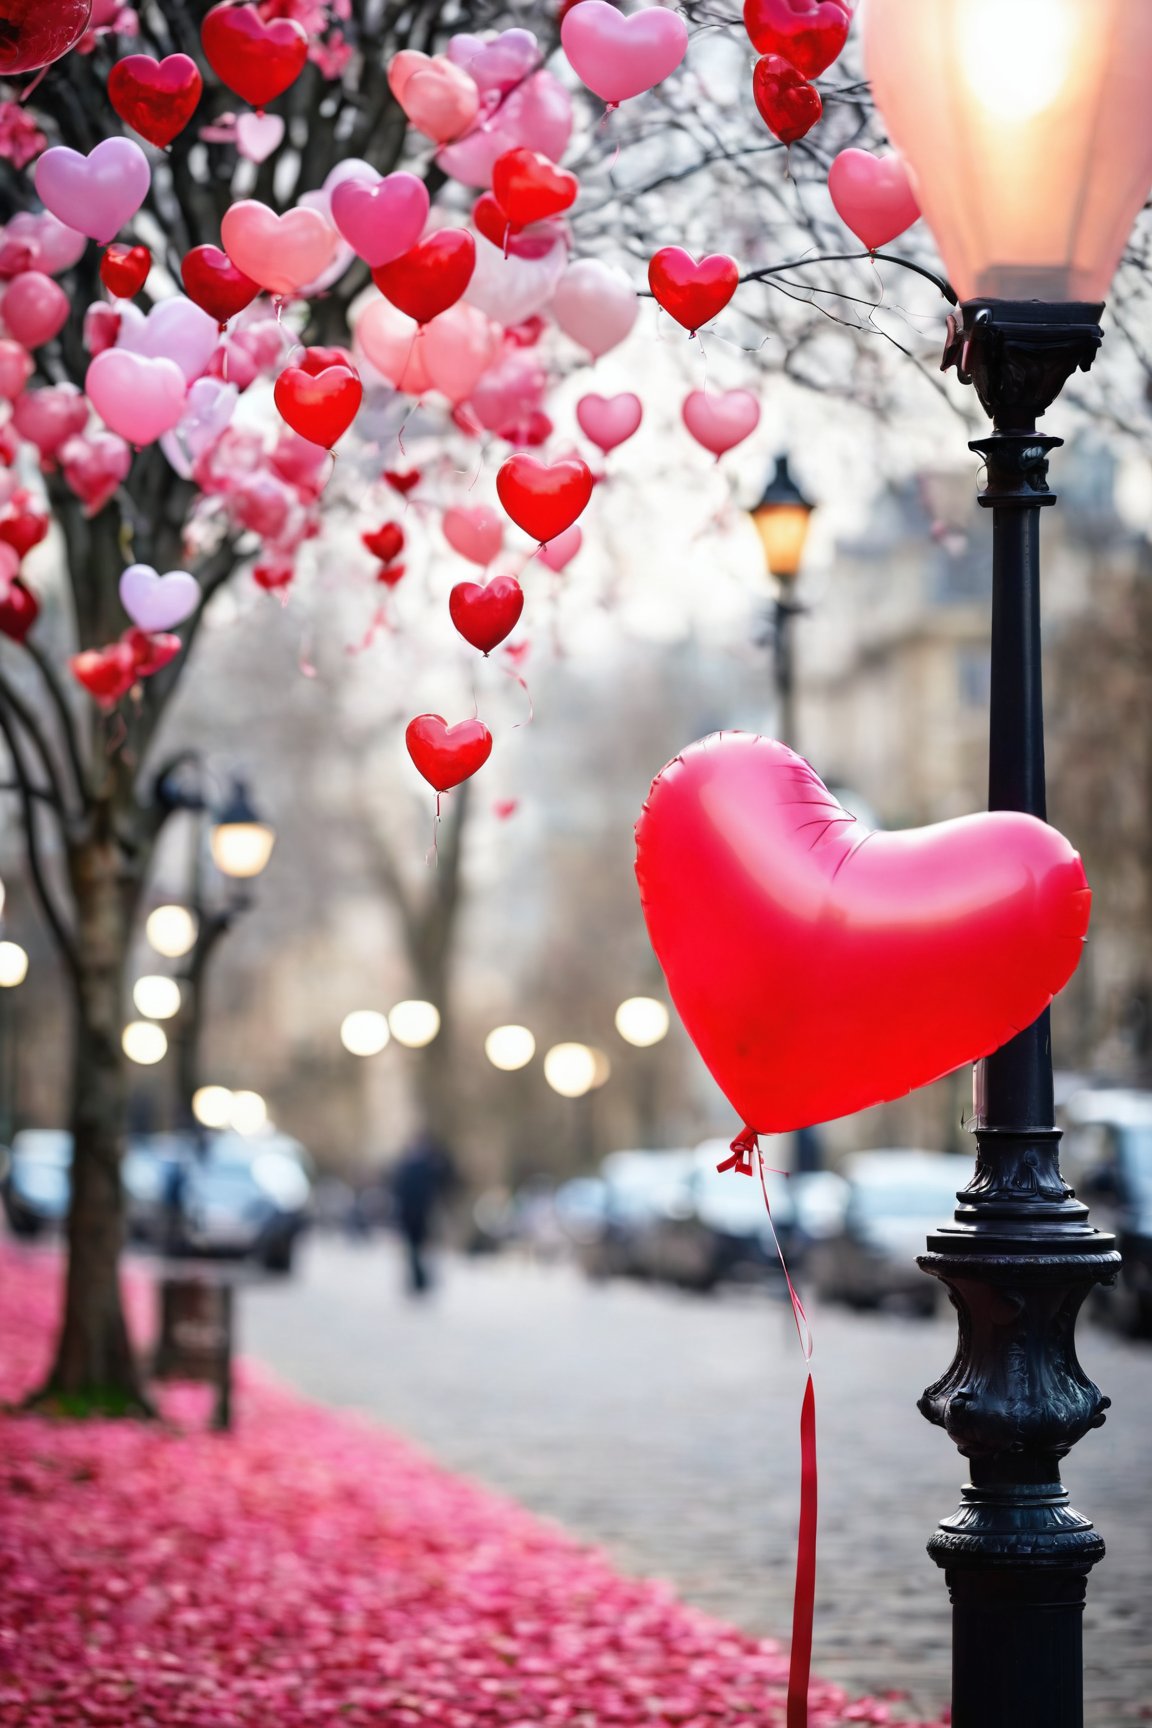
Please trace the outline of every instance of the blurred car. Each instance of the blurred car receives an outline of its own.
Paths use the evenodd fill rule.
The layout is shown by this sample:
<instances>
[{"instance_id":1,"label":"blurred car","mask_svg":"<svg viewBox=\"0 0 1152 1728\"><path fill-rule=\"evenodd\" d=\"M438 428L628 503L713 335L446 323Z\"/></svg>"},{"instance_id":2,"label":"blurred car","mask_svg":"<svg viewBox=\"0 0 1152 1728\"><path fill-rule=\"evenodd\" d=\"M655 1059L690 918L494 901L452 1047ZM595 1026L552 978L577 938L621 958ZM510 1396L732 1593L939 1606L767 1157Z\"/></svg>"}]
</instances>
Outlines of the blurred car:
<instances>
[{"instance_id":1,"label":"blurred car","mask_svg":"<svg viewBox=\"0 0 1152 1728\"><path fill-rule=\"evenodd\" d=\"M656 1195L652 1212L639 1231L635 1253L644 1274L686 1288L706 1292L725 1280L746 1281L783 1279L772 1225L792 1271L797 1271L796 1213L787 1177L769 1169L764 1176L772 1215L770 1222L760 1181L716 1170L731 1152L727 1140L706 1141L690 1155L677 1181ZM765 1164L772 1164L772 1148L765 1142Z\"/></svg>"},{"instance_id":2,"label":"blurred car","mask_svg":"<svg viewBox=\"0 0 1152 1728\"><path fill-rule=\"evenodd\" d=\"M29 1129L16 1133L5 1165L2 1181L3 1202L9 1225L15 1235L32 1238L47 1230L60 1228L66 1218L70 1201L72 1142L71 1135L63 1130Z\"/></svg>"},{"instance_id":3,"label":"blurred car","mask_svg":"<svg viewBox=\"0 0 1152 1728\"><path fill-rule=\"evenodd\" d=\"M1061 1166L1066 1179L1092 1211L1093 1222L1114 1233L1124 1262L1116 1287L1100 1290L1096 1302L1121 1329L1133 1336L1152 1337L1152 1093L1120 1089L1086 1089L1073 1094L1064 1106L1065 1134L1061 1150Z\"/></svg>"},{"instance_id":4,"label":"blurred car","mask_svg":"<svg viewBox=\"0 0 1152 1728\"><path fill-rule=\"evenodd\" d=\"M631 1149L614 1152L603 1160L600 1174L601 1190L597 1198L598 1218L591 1212L586 1213L581 1239L577 1243L579 1261L589 1276L596 1278L616 1276L650 1277L651 1265L644 1238L654 1219L683 1204L684 1184L691 1170L693 1154L685 1150L656 1151Z\"/></svg>"},{"instance_id":5,"label":"blurred car","mask_svg":"<svg viewBox=\"0 0 1152 1728\"><path fill-rule=\"evenodd\" d=\"M808 1262L810 1287L824 1300L864 1311L894 1300L925 1316L935 1312L944 1299L943 1286L920 1271L915 1257L925 1251L927 1234L950 1218L956 1207L956 1194L971 1180L972 1163L964 1157L917 1150L884 1150L856 1154L845 1166L846 1186L840 1223L810 1244Z\"/></svg>"}]
</instances>

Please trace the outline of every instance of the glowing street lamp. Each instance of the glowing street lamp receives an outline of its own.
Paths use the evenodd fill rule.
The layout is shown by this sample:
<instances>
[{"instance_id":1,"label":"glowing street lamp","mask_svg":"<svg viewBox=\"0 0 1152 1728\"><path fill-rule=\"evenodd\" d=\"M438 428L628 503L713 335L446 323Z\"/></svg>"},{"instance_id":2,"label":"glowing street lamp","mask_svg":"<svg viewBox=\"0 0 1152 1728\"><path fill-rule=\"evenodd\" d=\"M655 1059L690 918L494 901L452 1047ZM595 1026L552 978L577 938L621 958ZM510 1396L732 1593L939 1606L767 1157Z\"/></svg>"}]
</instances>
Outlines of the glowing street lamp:
<instances>
[{"instance_id":1,"label":"glowing street lamp","mask_svg":"<svg viewBox=\"0 0 1152 1728\"><path fill-rule=\"evenodd\" d=\"M154 1066L163 1060L168 1050L168 1039L162 1027L150 1021L134 1021L125 1026L122 1035L122 1048L126 1057L135 1064L141 1066Z\"/></svg>"},{"instance_id":2,"label":"glowing street lamp","mask_svg":"<svg viewBox=\"0 0 1152 1728\"><path fill-rule=\"evenodd\" d=\"M151 1020L165 1020L173 1018L179 1011L181 1004L181 993L179 983L174 979L160 974L150 974L139 977L133 987L133 1004L140 1015Z\"/></svg>"},{"instance_id":3,"label":"glowing street lamp","mask_svg":"<svg viewBox=\"0 0 1152 1728\"><path fill-rule=\"evenodd\" d=\"M8 989L17 987L23 983L27 976L29 968L29 957L25 949L15 942L5 940L0 942L0 988Z\"/></svg>"},{"instance_id":4,"label":"glowing street lamp","mask_svg":"<svg viewBox=\"0 0 1152 1728\"><path fill-rule=\"evenodd\" d=\"M388 1014L388 1025L392 1036L399 1044L416 1049L429 1045L439 1033L441 1022L439 1010L432 1003L417 999L399 1001Z\"/></svg>"},{"instance_id":5,"label":"glowing street lamp","mask_svg":"<svg viewBox=\"0 0 1152 1728\"><path fill-rule=\"evenodd\" d=\"M494 1028L486 1037L484 1047L487 1058L494 1067L502 1071L511 1072L523 1069L532 1061L536 1051L536 1039L528 1028L514 1023Z\"/></svg>"},{"instance_id":6,"label":"glowing street lamp","mask_svg":"<svg viewBox=\"0 0 1152 1728\"><path fill-rule=\"evenodd\" d=\"M206 1128L220 1130L229 1126L232 1119L234 1095L230 1089L219 1085L206 1085L197 1088L192 1097L192 1110L196 1121Z\"/></svg>"},{"instance_id":7,"label":"glowing street lamp","mask_svg":"<svg viewBox=\"0 0 1152 1728\"><path fill-rule=\"evenodd\" d=\"M628 1043L638 1048L647 1048L658 1044L668 1034L670 1018L666 1005L657 999L648 997L631 997L622 1002L616 1010L615 1023L619 1035Z\"/></svg>"},{"instance_id":8,"label":"glowing street lamp","mask_svg":"<svg viewBox=\"0 0 1152 1728\"><path fill-rule=\"evenodd\" d=\"M352 1055L365 1058L374 1056L382 1051L388 1044L391 1036L387 1016L375 1010L355 1010L345 1016L340 1026L340 1039L344 1048Z\"/></svg>"},{"instance_id":9,"label":"glowing street lamp","mask_svg":"<svg viewBox=\"0 0 1152 1728\"><path fill-rule=\"evenodd\" d=\"M268 1108L263 1096L252 1090L241 1089L232 1093L228 1125L240 1135L251 1136L258 1134L268 1124Z\"/></svg>"},{"instance_id":10,"label":"glowing street lamp","mask_svg":"<svg viewBox=\"0 0 1152 1728\"><path fill-rule=\"evenodd\" d=\"M598 1072L597 1053L582 1043L566 1042L552 1046L544 1055L543 1068L546 1083L561 1096L573 1099L583 1097L596 1086Z\"/></svg>"},{"instance_id":11,"label":"glowing street lamp","mask_svg":"<svg viewBox=\"0 0 1152 1728\"><path fill-rule=\"evenodd\" d=\"M197 920L186 907L176 904L167 904L155 908L146 919L145 931L148 942L155 952L165 958L181 958L190 952L196 941L198 929Z\"/></svg>"},{"instance_id":12,"label":"glowing street lamp","mask_svg":"<svg viewBox=\"0 0 1152 1728\"><path fill-rule=\"evenodd\" d=\"M213 860L222 874L235 880L251 880L262 874L270 860L276 839L275 830L257 815L243 779L235 778L229 799L216 815L210 834L210 846Z\"/></svg>"},{"instance_id":13,"label":"glowing street lamp","mask_svg":"<svg viewBox=\"0 0 1152 1728\"><path fill-rule=\"evenodd\" d=\"M760 539L766 573L774 580L775 592L772 615L772 640L777 700L777 733L784 742L795 744L794 669L791 628L793 619L802 609L791 596L801 565L815 505L801 493L791 474L786 454L776 458L774 474L759 500L748 512Z\"/></svg>"}]
</instances>

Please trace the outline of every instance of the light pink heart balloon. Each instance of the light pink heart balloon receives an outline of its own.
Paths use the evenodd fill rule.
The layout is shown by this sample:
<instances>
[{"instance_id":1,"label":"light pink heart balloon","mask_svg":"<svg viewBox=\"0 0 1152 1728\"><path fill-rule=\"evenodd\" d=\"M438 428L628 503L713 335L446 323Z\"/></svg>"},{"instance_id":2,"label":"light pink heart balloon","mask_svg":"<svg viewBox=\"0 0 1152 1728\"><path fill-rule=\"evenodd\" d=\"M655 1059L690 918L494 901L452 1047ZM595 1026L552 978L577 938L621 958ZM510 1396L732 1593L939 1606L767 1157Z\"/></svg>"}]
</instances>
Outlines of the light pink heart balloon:
<instances>
[{"instance_id":1,"label":"light pink heart balloon","mask_svg":"<svg viewBox=\"0 0 1152 1728\"><path fill-rule=\"evenodd\" d=\"M401 50L390 63L388 78L393 94L414 128L438 143L446 143L460 136L474 121L479 111L480 95L475 82L458 66L444 56L429 57L415 50Z\"/></svg>"},{"instance_id":2,"label":"light pink heart balloon","mask_svg":"<svg viewBox=\"0 0 1152 1728\"><path fill-rule=\"evenodd\" d=\"M383 378L397 389L413 396L421 396L430 386L417 324L381 297L370 302L360 316L355 327L356 341L367 360Z\"/></svg>"},{"instance_id":3,"label":"light pink heart balloon","mask_svg":"<svg viewBox=\"0 0 1152 1728\"><path fill-rule=\"evenodd\" d=\"M133 453L127 442L114 433L99 431L90 435L70 437L60 448L58 458L68 485L83 504L86 518L94 516L108 503L130 471Z\"/></svg>"},{"instance_id":4,"label":"light pink heart balloon","mask_svg":"<svg viewBox=\"0 0 1152 1728\"><path fill-rule=\"evenodd\" d=\"M220 343L220 333L217 321L186 297L177 295L160 302L145 316L130 302L121 307L121 326L117 344L120 348L153 358L167 358L176 362L189 385L203 375Z\"/></svg>"},{"instance_id":5,"label":"light pink heart balloon","mask_svg":"<svg viewBox=\"0 0 1152 1728\"><path fill-rule=\"evenodd\" d=\"M573 123L572 102L568 91L552 73L542 68L509 95L490 118L483 117L465 136L439 149L436 160L445 173L463 184L478 188L490 188L494 162L511 148L527 148L559 162L570 141Z\"/></svg>"},{"instance_id":6,"label":"light pink heart balloon","mask_svg":"<svg viewBox=\"0 0 1152 1728\"><path fill-rule=\"evenodd\" d=\"M239 153L247 159L261 165L279 146L283 140L285 132L285 121L278 115L245 111L238 116L236 123L236 144Z\"/></svg>"},{"instance_id":7,"label":"light pink heart balloon","mask_svg":"<svg viewBox=\"0 0 1152 1728\"><path fill-rule=\"evenodd\" d=\"M577 422L586 436L606 454L632 437L642 422L643 410L640 398L630 391L608 397L591 392L580 398L576 406Z\"/></svg>"},{"instance_id":8,"label":"light pink heart balloon","mask_svg":"<svg viewBox=\"0 0 1152 1728\"><path fill-rule=\"evenodd\" d=\"M296 208L280 216L258 200L244 200L232 205L225 213L221 225L222 244L233 264L267 291L279 297L295 294L322 275L336 254L340 236L316 209Z\"/></svg>"},{"instance_id":9,"label":"light pink heart balloon","mask_svg":"<svg viewBox=\"0 0 1152 1728\"><path fill-rule=\"evenodd\" d=\"M183 413L186 399L186 378L175 361L167 358L152 358L119 348L107 349L90 362L85 381L85 392L106 426L138 449L149 444L176 425Z\"/></svg>"},{"instance_id":10,"label":"light pink heart balloon","mask_svg":"<svg viewBox=\"0 0 1152 1728\"><path fill-rule=\"evenodd\" d=\"M102 140L86 157L66 146L56 146L44 152L35 164L34 177L36 191L44 205L60 222L106 246L139 210L150 189L151 172L146 155L135 142L119 135Z\"/></svg>"},{"instance_id":11,"label":"light pink heart balloon","mask_svg":"<svg viewBox=\"0 0 1152 1728\"><path fill-rule=\"evenodd\" d=\"M625 16L606 0L583 0L568 11L561 26L562 47L573 69L586 86L612 107L657 85L681 64L688 46L688 30L682 16L658 4Z\"/></svg>"},{"instance_id":12,"label":"light pink heart balloon","mask_svg":"<svg viewBox=\"0 0 1152 1728\"><path fill-rule=\"evenodd\" d=\"M33 267L54 276L75 265L83 255L87 245L87 237L61 222L48 211L35 213L21 211L11 219L4 231L6 240L27 241L34 249Z\"/></svg>"},{"instance_id":13,"label":"light pink heart balloon","mask_svg":"<svg viewBox=\"0 0 1152 1728\"><path fill-rule=\"evenodd\" d=\"M182 478L191 478L195 461L219 436L231 421L240 393L236 382L225 382L216 377L206 376L196 380L189 389L184 414L178 426L160 439L161 447L169 463Z\"/></svg>"},{"instance_id":14,"label":"light pink heart balloon","mask_svg":"<svg viewBox=\"0 0 1152 1728\"><path fill-rule=\"evenodd\" d=\"M558 284L551 302L552 315L562 331L596 358L608 352L624 340L635 325L639 311L639 301L635 290L621 270L598 259L578 259L568 267ZM595 4L597 0L580 0L583 5Z\"/></svg>"},{"instance_id":15,"label":"light pink heart balloon","mask_svg":"<svg viewBox=\"0 0 1152 1728\"><path fill-rule=\"evenodd\" d=\"M718 458L750 436L759 423L761 412L759 400L750 392L741 388L715 394L695 389L686 397L682 407L682 416L685 426L698 443Z\"/></svg>"},{"instance_id":16,"label":"light pink heart balloon","mask_svg":"<svg viewBox=\"0 0 1152 1728\"><path fill-rule=\"evenodd\" d=\"M465 400L500 353L503 341L503 329L474 306L461 301L428 322L422 335L423 357L431 385L455 404Z\"/></svg>"},{"instance_id":17,"label":"light pink heart balloon","mask_svg":"<svg viewBox=\"0 0 1152 1728\"><path fill-rule=\"evenodd\" d=\"M476 236L476 266L464 296L467 302L506 327L520 323L549 305L567 266L567 246L561 241L540 258L504 257L500 249L481 236Z\"/></svg>"},{"instance_id":18,"label":"light pink heart balloon","mask_svg":"<svg viewBox=\"0 0 1152 1728\"><path fill-rule=\"evenodd\" d=\"M185 571L173 571L162 576L151 566L139 562L126 568L119 579L119 594L124 610L135 625L149 633L172 630L187 619L197 610L202 598L200 587L194 576Z\"/></svg>"},{"instance_id":19,"label":"light pink heart balloon","mask_svg":"<svg viewBox=\"0 0 1152 1728\"><path fill-rule=\"evenodd\" d=\"M392 261L411 249L419 241L429 214L430 200L425 183L410 172L398 171L370 184L359 178L344 179L333 187L329 196L333 222L344 239L372 269Z\"/></svg>"},{"instance_id":20,"label":"light pink heart balloon","mask_svg":"<svg viewBox=\"0 0 1152 1728\"><path fill-rule=\"evenodd\" d=\"M444 537L451 548L472 563L485 567L497 557L503 545L504 525L501 516L493 507L486 505L453 506L445 511L442 521Z\"/></svg>"},{"instance_id":21,"label":"light pink heart balloon","mask_svg":"<svg viewBox=\"0 0 1152 1728\"><path fill-rule=\"evenodd\" d=\"M530 31L520 28L509 28L489 40L463 32L453 36L447 46L447 57L470 75L482 94L492 90L502 92L509 91L524 80L540 63L542 56L536 36Z\"/></svg>"},{"instance_id":22,"label":"light pink heart balloon","mask_svg":"<svg viewBox=\"0 0 1152 1728\"><path fill-rule=\"evenodd\" d=\"M900 157L894 154L879 156L863 149L851 148L837 154L829 173L828 186L833 204L841 218L867 249L874 250L887 244L909 229L920 217L920 208L906 166Z\"/></svg>"},{"instance_id":23,"label":"light pink heart balloon","mask_svg":"<svg viewBox=\"0 0 1152 1728\"><path fill-rule=\"evenodd\" d=\"M0 312L8 334L26 349L34 349L51 340L61 329L67 318L69 307L69 300L63 289L49 276L35 269L20 274L12 281L5 292Z\"/></svg>"},{"instance_id":24,"label":"light pink heart balloon","mask_svg":"<svg viewBox=\"0 0 1152 1728\"><path fill-rule=\"evenodd\" d=\"M536 555L552 572L559 573L571 562L581 549L584 535L579 524L574 524L539 548ZM582 0L583 4L589 0Z\"/></svg>"},{"instance_id":25,"label":"light pink heart balloon","mask_svg":"<svg viewBox=\"0 0 1152 1728\"><path fill-rule=\"evenodd\" d=\"M67 439L84 431L88 421L88 404L77 386L69 382L63 382L45 388L23 391L14 404L12 420L17 433L38 448L43 459L50 459Z\"/></svg>"},{"instance_id":26,"label":"light pink heart balloon","mask_svg":"<svg viewBox=\"0 0 1152 1728\"><path fill-rule=\"evenodd\" d=\"M469 403L472 414L484 429L501 433L522 423L541 406L548 381L547 374L539 360L526 350L512 347L506 349L499 362L483 376L472 392Z\"/></svg>"}]
</instances>

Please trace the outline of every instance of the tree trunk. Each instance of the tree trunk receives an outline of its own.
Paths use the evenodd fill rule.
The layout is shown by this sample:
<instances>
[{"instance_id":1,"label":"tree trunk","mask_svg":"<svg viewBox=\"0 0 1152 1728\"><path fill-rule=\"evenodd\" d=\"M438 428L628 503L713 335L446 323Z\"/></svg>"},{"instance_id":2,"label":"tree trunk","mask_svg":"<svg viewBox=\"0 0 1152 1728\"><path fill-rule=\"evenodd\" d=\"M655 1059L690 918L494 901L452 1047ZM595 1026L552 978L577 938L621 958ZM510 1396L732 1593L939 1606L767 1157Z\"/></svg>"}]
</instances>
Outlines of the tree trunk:
<instances>
[{"instance_id":1,"label":"tree trunk","mask_svg":"<svg viewBox=\"0 0 1152 1728\"><path fill-rule=\"evenodd\" d=\"M110 839L85 840L72 850L70 864L76 911L75 1047L71 1126L74 1140L71 1205L68 1222L69 1257L63 1325L49 1382L35 1400L83 1411L138 1414L147 1407L125 1320L117 1265L125 1235L121 1171L127 1092L125 1058L122 1049L123 989L131 927L131 900L121 849Z\"/></svg>"}]
</instances>

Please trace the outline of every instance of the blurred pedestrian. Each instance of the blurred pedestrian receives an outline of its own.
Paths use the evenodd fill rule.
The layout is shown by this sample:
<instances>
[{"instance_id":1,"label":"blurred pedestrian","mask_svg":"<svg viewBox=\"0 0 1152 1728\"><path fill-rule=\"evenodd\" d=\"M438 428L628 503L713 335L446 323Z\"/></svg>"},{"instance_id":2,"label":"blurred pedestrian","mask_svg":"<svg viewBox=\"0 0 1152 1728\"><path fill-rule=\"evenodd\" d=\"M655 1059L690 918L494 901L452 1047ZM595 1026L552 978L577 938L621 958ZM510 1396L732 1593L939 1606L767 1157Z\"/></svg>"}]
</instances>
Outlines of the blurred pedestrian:
<instances>
[{"instance_id":1,"label":"blurred pedestrian","mask_svg":"<svg viewBox=\"0 0 1152 1728\"><path fill-rule=\"evenodd\" d=\"M426 1258L426 1251L435 1213L455 1183L456 1177L454 1162L446 1145L432 1131L420 1130L401 1153L392 1173L392 1195L396 1225L405 1243L407 1258L407 1288L412 1295L424 1295L431 1287L432 1280Z\"/></svg>"}]
</instances>

